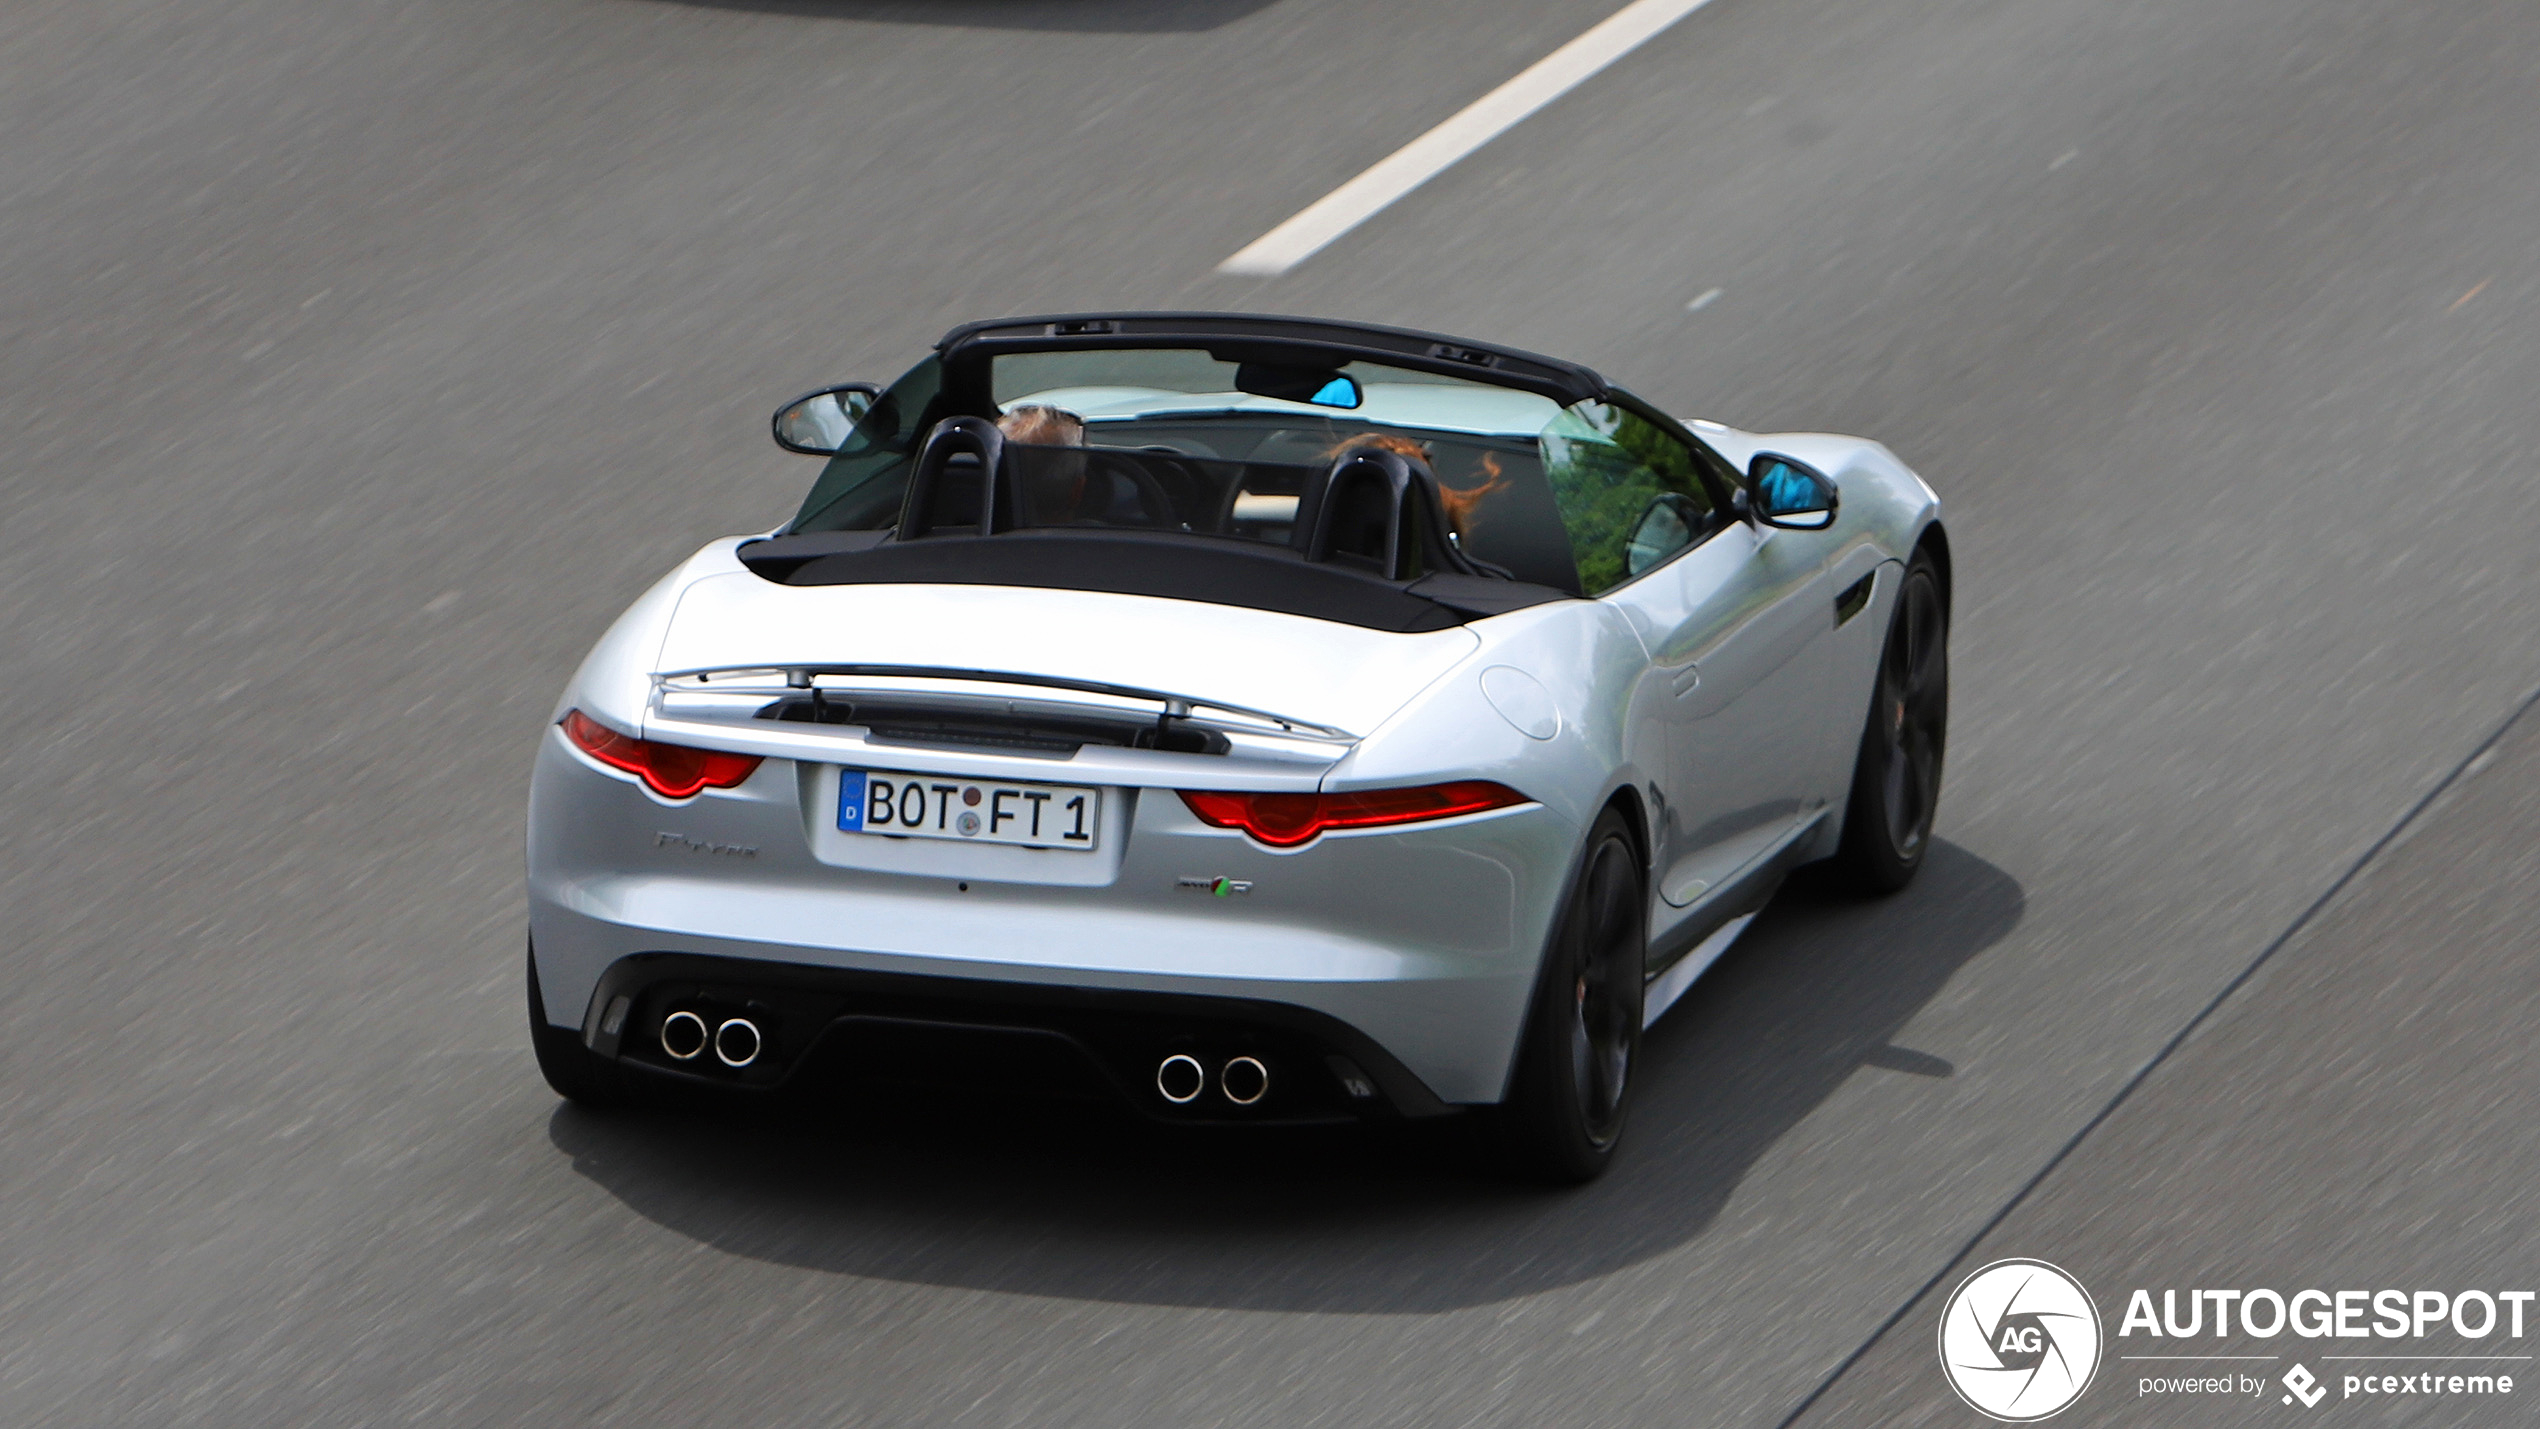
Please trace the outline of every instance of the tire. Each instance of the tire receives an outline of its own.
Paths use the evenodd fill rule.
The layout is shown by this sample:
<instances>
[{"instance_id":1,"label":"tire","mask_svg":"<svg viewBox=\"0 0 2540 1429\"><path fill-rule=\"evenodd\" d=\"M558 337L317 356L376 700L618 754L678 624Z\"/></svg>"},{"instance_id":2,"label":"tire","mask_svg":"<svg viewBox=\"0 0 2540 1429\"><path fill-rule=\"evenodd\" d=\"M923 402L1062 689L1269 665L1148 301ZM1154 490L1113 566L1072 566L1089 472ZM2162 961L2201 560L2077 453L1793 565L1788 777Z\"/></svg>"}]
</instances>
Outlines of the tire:
<instances>
[{"instance_id":1,"label":"tire","mask_svg":"<svg viewBox=\"0 0 2540 1429\"><path fill-rule=\"evenodd\" d=\"M1642 863L1621 817L1609 808L1592 827L1567 904L1547 952L1520 1047L1510 1098L1498 1111L1502 1157L1509 1169L1528 1179L1558 1184L1581 1184L1605 1172L1627 1121L1641 1030L1646 949L1646 885Z\"/></svg>"},{"instance_id":2,"label":"tire","mask_svg":"<svg viewBox=\"0 0 2540 1429\"><path fill-rule=\"evenodd\" d=\"M1839 879L1865 894L1882 895L1899 891L1915 877L1928 851L1940 788L1945 751L1948 689L1947 645L1948 619L1935 562L1919 550L1908 565L1880 659L1871 704L1860 744L1835 869Z\"/></svg>"},{"instance_id":3,"label":"tire","mask_svg":"<svg viewBox=\"0 0 2540 1429\"><path fill-rule=\"evenodd\" d=\"M527 1001L533 1050L544 1079L557 1094L581 1106L597 1109L627 1106L634 1100L624 1082L624 1076L614 1064L587 1049L576 1030L554 1026L548 1021L540 987L533 948L528 958Z\"/></svg>"}]
</instances>

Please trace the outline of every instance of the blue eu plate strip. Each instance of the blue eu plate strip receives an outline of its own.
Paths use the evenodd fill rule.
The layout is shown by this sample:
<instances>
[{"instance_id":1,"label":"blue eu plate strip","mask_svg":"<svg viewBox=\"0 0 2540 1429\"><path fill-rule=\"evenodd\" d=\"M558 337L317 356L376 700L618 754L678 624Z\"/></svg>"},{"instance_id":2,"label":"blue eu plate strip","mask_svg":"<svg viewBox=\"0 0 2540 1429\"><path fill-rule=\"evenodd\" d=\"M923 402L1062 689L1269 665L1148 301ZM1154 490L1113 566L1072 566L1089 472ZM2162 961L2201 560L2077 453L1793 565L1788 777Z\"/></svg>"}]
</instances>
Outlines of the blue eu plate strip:
<instances>
[{"instance_id":1,"label":"blue eu plate strip","mask_svg":"<svg viewBox=\"0 0 2540 1429\"><path fill-rule=\"evenodd\" d=\"M865 772L856 770L842 770L837 815L837 827L844 832L863 832L868 777Z\"/></svg>"}]
</instances>

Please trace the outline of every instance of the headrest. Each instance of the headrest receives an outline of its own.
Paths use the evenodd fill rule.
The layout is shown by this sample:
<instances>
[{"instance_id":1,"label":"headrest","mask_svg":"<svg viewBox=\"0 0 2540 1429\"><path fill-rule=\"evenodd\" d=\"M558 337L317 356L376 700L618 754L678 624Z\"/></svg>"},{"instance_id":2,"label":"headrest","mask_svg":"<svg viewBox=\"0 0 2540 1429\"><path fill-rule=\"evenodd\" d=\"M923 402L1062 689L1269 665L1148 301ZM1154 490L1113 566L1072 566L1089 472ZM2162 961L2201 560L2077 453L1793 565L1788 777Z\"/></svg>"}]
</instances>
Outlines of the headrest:
<instances>
[{"instance_id":1,"label":"headrest","mask_svg":"<svg viewBox=\"0 0 2540 1429\"><path fill-rule=\"evenodd\" d=\"M1012 495L1006 488L1003 467L1004 436L992 422L965 415L943 418L926 437L912 466L896 537L903 541L923 538L933 531L940 506L938 495L948 480L976 482L975 530L985 536L1017 526Z\"/></svg>"},{"instance_id":2,"label":"headrest","mask_svg":"<svg viewBox=\"0 0 2540 1429\"><path fill-rule=\"evenodd\" d=\"M1410 580L1437 570L1469 575L1484 574L1449 538L1437 477L1425 462L1385 448L1363 448L1344 452L1308 483L1301 497L1292 541L1308 560L1360 566L1393 581Z\"/></svg>"}]
</instances>

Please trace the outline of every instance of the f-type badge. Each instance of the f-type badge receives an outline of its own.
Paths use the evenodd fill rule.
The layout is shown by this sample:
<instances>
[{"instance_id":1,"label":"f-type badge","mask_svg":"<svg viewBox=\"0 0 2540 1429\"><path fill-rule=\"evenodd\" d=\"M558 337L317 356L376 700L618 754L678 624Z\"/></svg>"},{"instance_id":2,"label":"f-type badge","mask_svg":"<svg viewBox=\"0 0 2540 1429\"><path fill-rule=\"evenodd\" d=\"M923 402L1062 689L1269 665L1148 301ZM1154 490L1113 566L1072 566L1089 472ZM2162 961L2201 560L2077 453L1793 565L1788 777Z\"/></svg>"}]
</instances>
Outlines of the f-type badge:
<instances>
[{"instance_id":1,"label":"f-type badge","mask_svg":"<svg viewBox=\"0 0 2540 1429\"><path fill-rule=\"evenodd\" d=\"M1175 882L1178 888L1205 892L1217 897L1222 898L1237 894L1249 894L1254 886L1251 881L1231 879L1224 876L1210 877L1181 877Z\"/></svg>"},{"instance_id":2,"label":"f-type badge","mask_svg":"<svg viewBox=\"0 0 2540 1429\"><path fill-rule=\"evenodd\" d=\"M746 846L693 838L676 832L660 831L656 838L656 848L677 847L691 853L728 857L755 858L759 852L758 846Z\"/></svg>"}]
</instances>

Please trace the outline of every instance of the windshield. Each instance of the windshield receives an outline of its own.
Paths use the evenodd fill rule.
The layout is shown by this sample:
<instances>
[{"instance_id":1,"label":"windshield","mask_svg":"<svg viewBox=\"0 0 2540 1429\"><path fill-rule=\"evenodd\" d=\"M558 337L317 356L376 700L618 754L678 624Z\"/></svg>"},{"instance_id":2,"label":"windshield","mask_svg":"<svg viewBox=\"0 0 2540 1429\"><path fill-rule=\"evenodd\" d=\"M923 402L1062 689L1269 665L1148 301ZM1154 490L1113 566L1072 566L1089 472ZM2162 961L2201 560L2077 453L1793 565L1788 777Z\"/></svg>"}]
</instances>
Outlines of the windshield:
<instances>
[{"instance_id":1,"label":"windshield","mask_svg":"<svg viewBox=\"0 0 2540 1429\"><path fill-rule=\"evenodd\" d=\"M1005 463L1022 487L1026 523L1049 526L1112 526L1285 544L1307 481L1348 450L1377 444L1422 458L1438 478L1451 534L1465 554L1529 583L1593 595L1640 569L1624 555L1631 520L1655 493L1624 477L1581 482L1587 444L1610 439L1602 403L1565 409L1547 397L1502 386L1359 361L1301 374L1268 373L1193 349L1100 349L996 355L985 364L986 390L962 404L948 394L945 368L932 356L895 382L820 476L789 531L884 529L899 521L912 454L946 416L1006 417L1030 406L1081 420L1081 447L1073 423L1050 429L1041 413L1009 421ZM957 525L975 521L975 487L947 482L932 520ZM1574 553L1574 536L1594 547Z\"/></svg>"}]
</instances>

